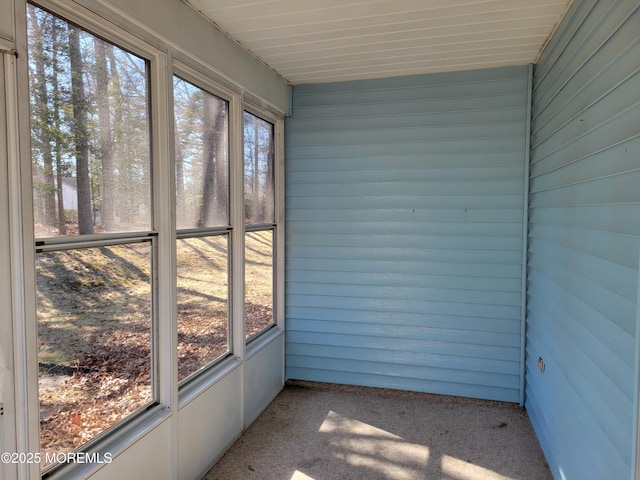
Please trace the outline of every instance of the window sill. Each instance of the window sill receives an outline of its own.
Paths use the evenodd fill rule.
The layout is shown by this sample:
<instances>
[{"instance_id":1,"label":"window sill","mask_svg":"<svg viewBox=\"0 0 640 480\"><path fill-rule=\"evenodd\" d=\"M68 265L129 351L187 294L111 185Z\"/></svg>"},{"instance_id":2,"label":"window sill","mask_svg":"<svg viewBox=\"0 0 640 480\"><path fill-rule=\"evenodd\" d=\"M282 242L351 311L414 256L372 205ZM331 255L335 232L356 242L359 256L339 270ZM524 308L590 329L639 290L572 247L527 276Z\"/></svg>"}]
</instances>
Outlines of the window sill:
<instances>
[{"instance_id":1,"label":"window sill","mask_svg":"<svg viewBox=\"0 0 640 480\"><path fill-rule=\"evenodd\" d=\"M284 335L284 330L276 325L275 325L249 340L246 347L246 359L250 358L265 348L280 337Z\"/></svg>"},{"instance_id":2,"label":"window sill","mask_svg":"<svg viewBox=\"0 0 640 480\"><path fill-rule=\"evenodd\" d=\"M80 451L85 452L90 456L98 453L100 458L105 458L105 454L109 452L112 462L123 452L171 417L170 409L161 405L156 405L151 407L146 411L114 428L114 430L92 444L86 449ZM42 475L42 480L58 480L72 478L86 478L111 462L103 463L73 463L57 466Z\"/></svg>"},{"instance_id":3,"label":"window sill","mask_svg":"<svg viewBox=\"0 0 640 480\"><path fill-rule=\"evenodd\" d=\"M232 372L242 364L241 360L232 355L206 369L201 373L183 385L179 390L178 409L181 409L210 388L213 385Z\"/></svg>"}]
</instances>

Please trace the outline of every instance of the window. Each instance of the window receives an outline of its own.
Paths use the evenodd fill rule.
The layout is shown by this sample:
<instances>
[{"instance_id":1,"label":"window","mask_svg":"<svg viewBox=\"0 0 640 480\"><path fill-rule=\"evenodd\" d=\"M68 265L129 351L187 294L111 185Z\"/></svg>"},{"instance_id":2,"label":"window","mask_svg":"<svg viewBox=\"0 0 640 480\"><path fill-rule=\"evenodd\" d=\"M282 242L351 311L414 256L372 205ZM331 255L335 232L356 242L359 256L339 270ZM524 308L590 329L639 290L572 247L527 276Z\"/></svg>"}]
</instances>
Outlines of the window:
<instances>
[{"instance_id":1,"label":"window","mask_svg":"<svg viewBox=\"0 0 640 480\"><path fill-rule=\"evenodd\" d=\"M151 199L152 171L150 139L149 62L38 7L28 5L29 86L30 90L34 221L36 240L36 273L41 451L49 453L67 452L84 446L124 420L158 401L154 363L156 322L155 289L157 238L153 225Z\"/></svg>"},{"instance_id":2,"label":"window","mask_svg":"<svg viewBox=\"0 0 640 480\"><path fill-rule=\"evenodd\" d=\"M244 132L244 154L245 256L245 293L246 339L252 338L274 325L274 287L275 283L274 268L275 253L274 246L276 224L275 211L275 158L274 124L246 111L243 116Z\"/></svg>"},{"instance_id":3,"label":"window","mask_svg":"<svg viewBox=\"0 0 640 480\"><path fill-rule=\"evenodd\" d=\"M178 360L179 381L183 380L230 352L229 277L230 255L229 179L228 102L178 77L174 77L174 95L176 204L177 244Z\"/></svg>"},{"instance_id":4,"label":"window","mask_svg":"<svg viewBox=\"0 0 640 480\"><path fill-rule=\"evenodd\" d=\"M25 284L35 287L35 324L25 328L26 351L37 348L40 436L27 441L39 441L43 459L55 462L41 465L45 476L71 476L82 467L54 463L72 450L98 454L131 446L142 430L159 424L211 386L246 359L246 344L275 326L277 262L282 233L277 222L275 139L280 120L257 107L243 113L242 100L254 98L178 49L170 56L70 1L52 2L27 4L28 77L31 139L31 169L34 239L33 272L25 272ZM256 348L277 336L264 335ZM28 369L23 381L36 383Z\"/></svg>"}]
</instances>

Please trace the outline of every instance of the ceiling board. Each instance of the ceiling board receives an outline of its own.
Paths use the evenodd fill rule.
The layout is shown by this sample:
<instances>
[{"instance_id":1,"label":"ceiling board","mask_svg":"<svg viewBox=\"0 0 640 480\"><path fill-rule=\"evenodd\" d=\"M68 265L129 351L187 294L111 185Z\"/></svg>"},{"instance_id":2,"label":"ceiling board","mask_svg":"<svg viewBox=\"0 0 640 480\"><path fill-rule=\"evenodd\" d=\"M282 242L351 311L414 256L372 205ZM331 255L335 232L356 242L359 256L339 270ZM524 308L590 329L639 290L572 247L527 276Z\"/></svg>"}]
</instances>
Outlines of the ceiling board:
<instances>
[{"instance_id":1,"label":"ceiling board","mask_svg":"<svg viewBox=\"0 0 640 480\"><path fill-rule=\"evenodd\" d=\"M419 0L184 0L278 73L293 84L337 81L482 68L533 63L543 45L565 12L571 0Z\"/></svg>"}]
</instances>

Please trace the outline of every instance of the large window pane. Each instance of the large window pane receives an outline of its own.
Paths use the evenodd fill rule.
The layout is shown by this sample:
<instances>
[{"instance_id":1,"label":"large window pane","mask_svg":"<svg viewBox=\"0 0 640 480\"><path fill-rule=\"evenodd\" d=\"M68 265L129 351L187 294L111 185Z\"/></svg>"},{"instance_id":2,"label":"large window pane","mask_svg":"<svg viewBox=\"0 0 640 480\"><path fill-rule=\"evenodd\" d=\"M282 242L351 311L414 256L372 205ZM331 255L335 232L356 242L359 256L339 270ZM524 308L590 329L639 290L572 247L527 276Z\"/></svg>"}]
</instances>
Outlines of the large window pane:
<instances>
[{"instance_id":1,"label":"large window pane","mask_svg":"<svg viewBox=\"0 0 640 480\"><path fill-rule=\"evenodd\" d=\"M246 337L251 338L274 324L273 309L274 262L273 247L273 230L263 230L265 231L249 232L245 235L245 304L246 326Z\"/></svg>"},{"instance_id":2,"label":"large window pane","mask_svg":"<svg viewBox=\"0 0 640 480\"><path fill-rule=\"evenodd\" d=\"M177 245L178 357L179 380L182 380L229 352L229 336L228 293L229 289L228 254L228 235L179 239Z\"/></svg>"},{"instance_id":3,"label":"large window pane","mask_svg":"<svg viewBox=\"0 0 640 480\"><path fill-rule=\"evenodd\" d=\"M230 352L229 289L229 234L227 230L229 223L229 193L228 102L179 77L174 77L175 164L176 224L178 239L176 243L177 255L178 360L179 380L184 380Z\"/></svg>"},{"instance_id":4,"label":"large window pane","mask_svg":"<svg viewBox=\"0 0 640 480\"><path fill-rule=\"evenodd\" d=\"M176 206L177 214L176 225L178 229L198 228L229 225L228 125L228 102L199 88L180 78L174 76L174 109L176 140Z\"/></svg>"},{"instance_id":5,"label":"large window pane","mask_svg":"<svg viewBox=\"0 0 640 480\"><path fill-rule=\"evenodd\" d=\"M244 224L255 228L245 235L245 326L247 339L254 337L275 324L273 312L274 302L274 272L275 198L274 183L275 179L274 124L246 111L243 117L244 139Z\"/></svg>"},{"instance_id":6,"label":"large window pane","mask_svg":"<svg viewBox=\"0 0 640 480\"><path fill-rule=\"evenodd\" d=\"M152 299L155 242L150 239L138 240L130 232L151 233L151 164L149 110L148 61L101 39L36 6L27 5L29 86L31 106L31 131L34 227L37 242L36 267L41 450L47 453L61 453L79 448L141 409L156 402L152 359L154 306ZM92 235L91 239L80 239L81 235ZM100 233L111 233L110 237L100 237ZM54 243L48 237L58 237Z\"/></svg>"},{"instance_id":7,"label":"large window pane","mask_svg":"<svg viewBox=\"0 0 640 480\"><path fill-rule=\"evenodd\" d=\"M245 224L269 224L275 222L274 195L274 125L250 113L245 111L243 120L244 130L244 178L245 200Z\"/></svg>"},{"instance_id":8,"label":"large window pane","mask_svg":"<svg viewBox=\"0 0 640 480\"><path fill-rule=\"evenodd\" d=\"M36 257L37 279L38 346L41 448L44 453L65 452L78 448L135 411L153 402L152 371L152 346L151 241L143 243L40 253Z\"/></svg>"},{"instance_id":9,"label":"large window pane","mask_svg":"<svg viewBox=\"0 0 640 480\"><path fill-rule=\"evenodd\" d=\"M37 7L28 5L29 81L30 85L33 194L36 237L43 237L111 232L142 231L151 229L150 180L151 176L147 61L97 37Z\"/></svg>"}]
</instances>

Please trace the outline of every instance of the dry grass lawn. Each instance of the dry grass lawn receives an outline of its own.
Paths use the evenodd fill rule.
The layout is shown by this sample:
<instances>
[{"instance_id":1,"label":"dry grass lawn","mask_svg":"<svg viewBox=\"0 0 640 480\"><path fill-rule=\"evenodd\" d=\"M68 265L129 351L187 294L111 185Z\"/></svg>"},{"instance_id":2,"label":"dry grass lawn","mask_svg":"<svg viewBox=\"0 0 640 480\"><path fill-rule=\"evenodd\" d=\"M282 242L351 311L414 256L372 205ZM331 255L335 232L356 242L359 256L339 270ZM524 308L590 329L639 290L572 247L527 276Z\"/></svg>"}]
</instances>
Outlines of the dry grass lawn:
<instances>
[{"instance_id":1,"label":"dry grass lawn","mask_svg":"<svg viewBox=\"0 0 640 480\"><path fill-rule=\"evenodd\" d=\"M66 452L77 448L152 401L151 350L151 314L152 310L150 242L37 254L39 380L41 452ZM179 378L183 379L229 352L229 299L228 250L226 236L179 240L177 244L178 274L178 350ZM246 235L246 336L250 337L272 324L272 232L254 232Z\"/></svg>"}]
</instances>

